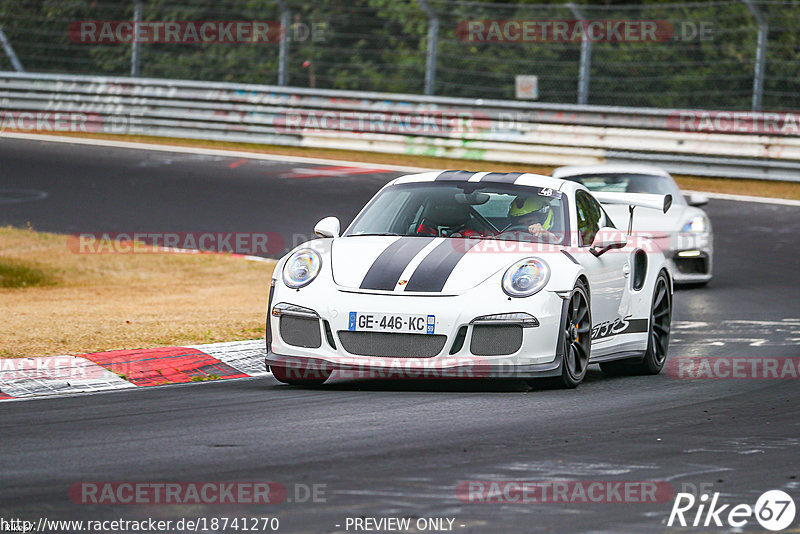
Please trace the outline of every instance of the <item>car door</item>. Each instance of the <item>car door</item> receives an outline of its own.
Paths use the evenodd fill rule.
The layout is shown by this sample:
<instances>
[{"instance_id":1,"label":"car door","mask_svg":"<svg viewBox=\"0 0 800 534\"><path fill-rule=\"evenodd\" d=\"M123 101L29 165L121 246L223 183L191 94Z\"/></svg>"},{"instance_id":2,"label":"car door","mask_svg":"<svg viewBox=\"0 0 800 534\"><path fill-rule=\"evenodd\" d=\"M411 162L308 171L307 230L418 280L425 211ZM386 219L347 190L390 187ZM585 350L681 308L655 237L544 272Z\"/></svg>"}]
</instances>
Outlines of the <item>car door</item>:
<instances>
[{"instance_id":1,"label":"car door","mask_svg":"<svg viewBox=\"0 0 800 534\"><path fill-rule=\"evenodd\" d=\"M629 270L628 261L629 252L625 249L609 250L598 257L592 254L589 249L595 235L600 228L613 225L597 200L584 190L578 190L575 195L578 248L576 259L584 266L589 280L594 342L606 341L612 338L610 325L618 318L619 310L625 288Z\"/></svg>"}]
</instances>

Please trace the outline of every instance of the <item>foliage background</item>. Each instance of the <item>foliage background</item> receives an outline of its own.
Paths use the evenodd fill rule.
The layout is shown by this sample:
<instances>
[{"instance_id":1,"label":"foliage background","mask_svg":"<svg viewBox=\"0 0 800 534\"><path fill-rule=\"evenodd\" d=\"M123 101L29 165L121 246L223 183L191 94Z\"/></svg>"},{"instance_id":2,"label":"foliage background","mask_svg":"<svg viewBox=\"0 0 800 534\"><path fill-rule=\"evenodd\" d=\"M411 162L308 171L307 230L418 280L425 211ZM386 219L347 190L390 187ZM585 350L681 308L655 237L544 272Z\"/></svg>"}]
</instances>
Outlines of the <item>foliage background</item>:
<instances>
[{"instance_id":1,"label":"foliage background","mask_svg":"<svg viewBox=\"0 0 800 534\"><path fill-rule=\"evenodd\" d=\"M752 14L740 0L676 3L670 0L584 2L577 2L588 19L640 19L669 21L677 30L706 24L712 29L708 39L673 40L661 43L593 43L589 104L678 108L750 109L758 27ZM324 28L324 40L290 41L289 86L409 93L423 93L428 21L417 0L286 0L294 23ZM436 95L514 99L515 74L536 74L539 78L539 102L574 103L577 99L579 43L541 43L509 44L465 42L457 38L456 29L460 21L480 19L574 19L563 3L428 1L440 18L435 91ZM134 0L18 0L0 3L0 24L27 71L129 76L132 46L124 44L97 45L73 43L66 34L69 23L82 20L132 20ZM141 76L272 84L278 80L278 44L145 44L141 46ZM768 45L763 110L796 110L800 98L800 2L796 0L760 0L755 2L769 23ZM279 8L273 0L143 0L143 19L148 21L279 20ZM0 70L12 70L11 62L0 52Z\"/></svg>"}]
</instances>

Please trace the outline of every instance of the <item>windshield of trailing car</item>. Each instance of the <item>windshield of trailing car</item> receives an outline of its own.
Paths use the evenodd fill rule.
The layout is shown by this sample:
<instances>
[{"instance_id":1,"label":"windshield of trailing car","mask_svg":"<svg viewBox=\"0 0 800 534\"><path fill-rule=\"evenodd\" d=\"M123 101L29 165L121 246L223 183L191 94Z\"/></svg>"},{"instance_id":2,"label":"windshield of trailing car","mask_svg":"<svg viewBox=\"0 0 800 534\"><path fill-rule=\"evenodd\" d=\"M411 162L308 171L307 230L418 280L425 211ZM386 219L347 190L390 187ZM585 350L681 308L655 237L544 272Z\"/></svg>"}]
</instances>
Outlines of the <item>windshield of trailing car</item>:
<instances>
[{"instance_id":1,"label":"windshield of trailing car","mask_svg":"<svg viewBox=\"0 0 800 534\"><path fill-rule=\"evenodd\" d=\"M602 192L641 193L658 194L672 194L674 202L679 203L683 200L679 189L672 179L664 176L632 173L600 173L596 174L586 174L564 177L564 179L577 182L582 184L591 191Z\"/></svg>"},{"instance_id":2,"label":"windshield of trailing car","mask_svg":"<svg viewBox=\"0 0 800 534\"><path fill-rule=\"evenodd\" d=\"M493 183L467 182L426 182L394 185L386 188L376 195L346 231L343 236L374 235L386 235L494 239L564 244L568 235L568 218L566 196L552 189Z\"/></svg>"}]
</instances>

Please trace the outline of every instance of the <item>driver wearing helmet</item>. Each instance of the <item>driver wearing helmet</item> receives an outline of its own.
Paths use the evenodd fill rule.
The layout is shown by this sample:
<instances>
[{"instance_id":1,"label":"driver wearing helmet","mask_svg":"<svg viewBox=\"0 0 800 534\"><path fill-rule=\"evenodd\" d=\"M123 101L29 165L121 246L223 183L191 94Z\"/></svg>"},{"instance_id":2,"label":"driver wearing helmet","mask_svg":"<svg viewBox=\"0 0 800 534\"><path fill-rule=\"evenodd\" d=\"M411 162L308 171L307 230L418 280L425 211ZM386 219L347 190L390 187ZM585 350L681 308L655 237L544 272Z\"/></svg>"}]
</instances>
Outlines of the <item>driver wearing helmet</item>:
<instances>
[{"instance_id":1,"label":"driver wearing helmet","mask_svg":"<svg viewBox=\"0 0 800 534\"><path fill-rule=\"evenodd\" d=\"M553 226L554 220L554 214L550 207L550 203L547 198L539 197L528 197L518 196L509 206L508 216L511 220L511 224L507 229L513 231L526 231L537 237L552 235L550 231Z\"/></svg>"}]
</instances>

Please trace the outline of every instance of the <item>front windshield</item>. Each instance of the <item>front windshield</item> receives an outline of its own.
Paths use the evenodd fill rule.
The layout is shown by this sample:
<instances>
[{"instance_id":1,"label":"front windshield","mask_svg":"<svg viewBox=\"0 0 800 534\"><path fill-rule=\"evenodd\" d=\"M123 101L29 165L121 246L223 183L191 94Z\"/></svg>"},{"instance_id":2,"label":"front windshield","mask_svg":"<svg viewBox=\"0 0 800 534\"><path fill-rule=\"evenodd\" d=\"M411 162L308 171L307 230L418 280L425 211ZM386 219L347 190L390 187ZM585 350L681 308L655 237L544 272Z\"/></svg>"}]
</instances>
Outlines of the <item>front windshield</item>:
<instances>
[{"instance_id":1,"label":"front windshield","mask_svg":"<svg viewBox=\"0 0 800 534\"><path fill-rule=\"evenodd\" d=\"M372 200L346 231L344 236L377 235L495 239L564 244L568 235L566 198L559 192L552 189L491 183L437 182L400 184L386 188Z\"/></svg>"},{"instance_id":2,"label":"front windshield","mask_svg":"<svg viewBox=\"0 0 800 534\"><path fill-rule=\"evenodd\" d=\"M598 173L563 177L565 179L583 184L589 191L602 192L642 193L672 195L674 202L680 202L682 198L678 186L670 179L663 176L632 173Z\"/></svg>"}]
</instances>

